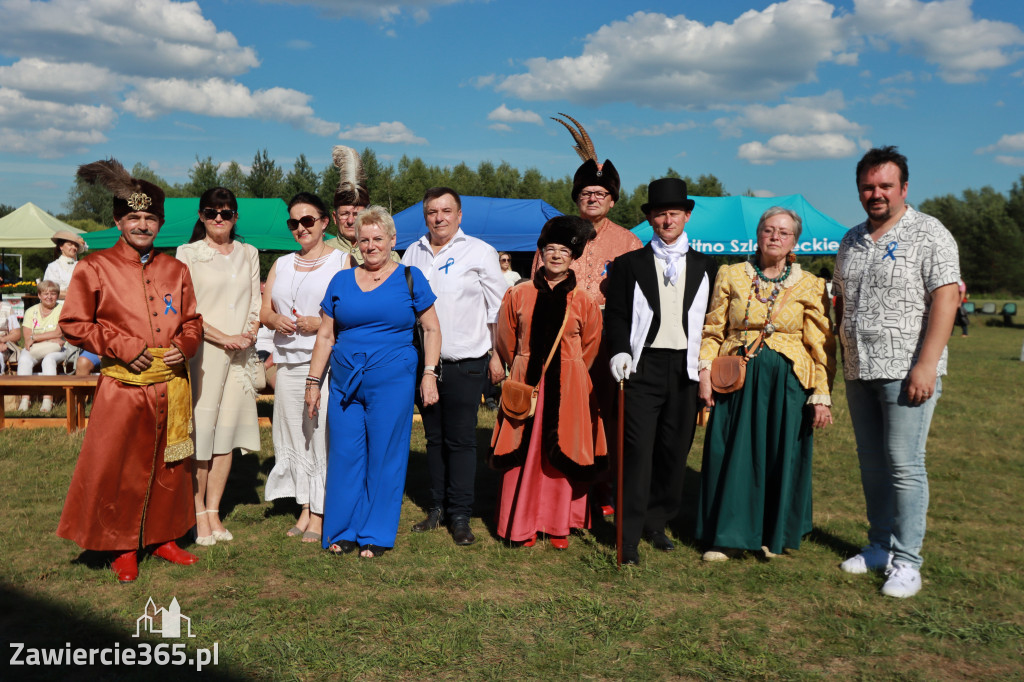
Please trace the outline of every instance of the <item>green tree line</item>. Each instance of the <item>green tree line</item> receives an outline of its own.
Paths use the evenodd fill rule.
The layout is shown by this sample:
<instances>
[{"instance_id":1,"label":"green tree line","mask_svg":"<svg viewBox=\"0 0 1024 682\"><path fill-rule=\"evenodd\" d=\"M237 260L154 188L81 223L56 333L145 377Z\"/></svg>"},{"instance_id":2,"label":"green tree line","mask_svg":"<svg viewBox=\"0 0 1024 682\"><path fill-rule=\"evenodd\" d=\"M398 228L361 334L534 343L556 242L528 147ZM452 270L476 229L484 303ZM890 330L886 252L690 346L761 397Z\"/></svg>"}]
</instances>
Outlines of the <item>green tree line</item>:
<instances>
[{"instance_id":1,"label":"green tree line","mask_svg":"<svg viewBox=\"0 0 1024 682\"><path fill-rule=\"evenodd\" d=\"M940 219L951 231L959 244L963 276L972 292L1024 294L1024 175L1005 196L990 187L966 190L958 197L950 195L926 199L917 208ZM571 198L572 177L546 178L535 167L520 171L504 161L496 165L487 160L472 168L464 163L445 167L426 164L422 159L403 156L394 164L382 163L369 147L360 152L372 201L396 213L419 201L427 187L446 185L465 195L544 200L562 212L570 214L577 212ZM302 154L287 173L263 148L255 154L248 173L235 160L221 167L210 158L197 158L186 183L170 184L141 163L134 166L131 173L162 186L169 197L196 197L212 186L226 186L240 197L288 199L300 191L315 193L330 205L338 180L338 172L331 163L318 172ZM65 203L67 213L58 217L82 229L103 229L113 224L109 193L103 188L75 181ZM647 183L651 177L629 189L624 186L609 218L618 224L630 227L646 219L639 208L647 199ZM691 179L669 167L663 177L684 177L690 194L699 196L729 196L722 182L711 173ZM832 266L828 257L804 264L816 273L821 266Z\"/></svg>"}]
</instances>

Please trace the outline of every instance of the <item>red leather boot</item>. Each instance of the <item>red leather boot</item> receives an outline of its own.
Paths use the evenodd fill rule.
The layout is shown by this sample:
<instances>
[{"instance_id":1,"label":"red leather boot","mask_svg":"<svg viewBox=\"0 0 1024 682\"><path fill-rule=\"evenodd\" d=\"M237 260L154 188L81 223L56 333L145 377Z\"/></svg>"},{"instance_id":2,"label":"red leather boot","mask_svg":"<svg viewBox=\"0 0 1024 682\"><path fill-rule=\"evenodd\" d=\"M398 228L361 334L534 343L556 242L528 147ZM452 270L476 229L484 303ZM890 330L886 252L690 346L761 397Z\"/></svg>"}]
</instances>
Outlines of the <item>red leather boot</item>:
<instances>
[{"instance_id":1,"label":"red leather boot","mask_svg":"<svg viewBox=\"0 0 1024 682\"><path fill-rule=\"evenodd\" d=\"M175 541L169 541L159 546L153 551L153 555L178 565L192 565L198 561L198 557L178 547Z\"/></svg>"},{"instance_id":2,"label":"red leather boot","mask_svg":"<svg viewBox=\"0 0 1024 682\"><path fill-rule=\"evenodd\" d=\"M137 552L133 550L120 554L114 558L111 564L111 568L117 576L119 582L124 583L134 582L138 577L139 573L138 569Z\"/></svg>"}]
</instances>

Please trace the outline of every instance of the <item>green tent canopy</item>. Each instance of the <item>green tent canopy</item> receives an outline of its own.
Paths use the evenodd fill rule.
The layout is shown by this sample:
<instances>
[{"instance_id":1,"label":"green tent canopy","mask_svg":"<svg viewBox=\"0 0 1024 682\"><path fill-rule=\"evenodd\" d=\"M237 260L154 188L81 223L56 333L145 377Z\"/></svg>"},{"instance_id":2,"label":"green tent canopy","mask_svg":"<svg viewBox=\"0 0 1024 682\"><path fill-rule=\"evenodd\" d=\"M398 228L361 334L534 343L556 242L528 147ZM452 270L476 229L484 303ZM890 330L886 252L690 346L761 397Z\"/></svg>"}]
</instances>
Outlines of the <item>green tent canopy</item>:
<instances>
[{"instance_id":1,"label":"green tent canopy","mask_svg":"<svg viewBox=\"0 0 1024 682\"><path fill-rule=\"evenodd\" d=\"M0 219L0 247L15 249L51 249L54 245L51 239L56 232L64 230L74 233L81 233L82 231L59 220L29 201L16 210Z\"/></svg>"},{"instance_id":2,"label":"green tent canopy","mask_svg":"<svg viewBox=\"0 0 1024 682\"><path fill-rule=\"evenodd\" d=\"M292 251L298 248L286 224L288 216L286 203L279 198L267 199L238 199L239 219L237 225L237 233L240 241L251 244L260 250ZM199 198L172 198L165 201L165 221L154 243L155 247L163 249L175 248L189 241L198 215ZM102 249L112 246L120 236L119 230L115 227L105 230L82 234L90 249Z\"/></svg>"}]
</instances>

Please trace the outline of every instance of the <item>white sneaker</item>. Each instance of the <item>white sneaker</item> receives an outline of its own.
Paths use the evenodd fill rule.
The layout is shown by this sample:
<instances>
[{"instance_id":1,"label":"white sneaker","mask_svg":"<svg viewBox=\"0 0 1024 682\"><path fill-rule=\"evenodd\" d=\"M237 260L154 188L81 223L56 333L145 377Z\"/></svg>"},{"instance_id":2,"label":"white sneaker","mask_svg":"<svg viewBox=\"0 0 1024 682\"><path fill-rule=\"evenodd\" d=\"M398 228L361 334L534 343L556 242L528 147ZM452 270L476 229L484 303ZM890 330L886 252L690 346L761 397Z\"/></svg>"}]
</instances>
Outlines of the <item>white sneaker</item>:
<instances>
[{"instance_id":1,"label":"white sneaker","mask_svg":"<svg viewBox=\"0 0 1024 682\"><path fill-rule=\"evenodd\" d=\"M41 413L49 413L52 409L53 404L53 400L51 396L47 396L43 398L40 409Z\"/></svg>"},{"instance_id":2,"label":"white sneaker","mask_svg":"<svg viewBox=\"0 0 1024 682\"><path fill-rule=\"evenodd\" d=\"M863 548L860 553L846 560L840 564L840 569L845 572L853 574L862 574L872 571L889 570L892 565L892 553L885 551L875 545L870 545Z\"/></svg>"},{"instance_id":3,"label":"white sneaker","mask_svg":"<svg viewBox=\"0 0 1024 682\"><path fill-rule=\"evenodd\" d=\"M22 398L18 407L18 410L23 412L28 410L30 406L30 402L28 398Z\"/></svg>"},{"instance_id":4,"label":"white sneaker","mask_svg":"<svg viewBox=\"0 0 1024 682\"><path fill-rule=\"evenodd\" d=\"M916 567L898 561L886 571L887 579L881 590L882 595L898 598L910 598L920 591L922 584L920 572Z\"/></svg>"}]
</instances>

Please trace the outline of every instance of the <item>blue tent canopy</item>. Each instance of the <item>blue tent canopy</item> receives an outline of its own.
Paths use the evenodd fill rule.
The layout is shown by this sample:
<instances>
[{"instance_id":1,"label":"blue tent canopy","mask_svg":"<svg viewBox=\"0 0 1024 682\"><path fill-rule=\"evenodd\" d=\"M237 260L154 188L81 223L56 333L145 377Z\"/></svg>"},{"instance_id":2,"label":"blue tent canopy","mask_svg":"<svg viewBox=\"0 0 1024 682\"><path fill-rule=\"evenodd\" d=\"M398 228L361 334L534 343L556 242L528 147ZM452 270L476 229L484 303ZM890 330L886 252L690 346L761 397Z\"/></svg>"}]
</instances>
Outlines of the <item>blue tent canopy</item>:
<instances>
[{"instance_id":1,"label":"blue tent canopy","mask_svg":"<svg viewBox=\"0 0 1024 682\"><path fill-rule=\"evenodd\" d=\"M801 238L795 250L798 255L825 255L837 253L839 244L847 228L815 208L800 194L763 198L741 196L719 197L691 197L695 202L695 207L685 229L692 249L711 255L740 255L753 253L756 246L756 229L760 217L769 207L778 206L795 211L803 221ZM645 221L631 230L646 244L652 238L652 227Z\"/></svg>"},{"instance_id":2,"label":"blue tent canopy","mask_svg":"<svg viewBox=\"0 0 1024 682\"><path fill-rule=\"evenodd\" d=\"M507 199L471 196L462 196L462 228L465 233L483 240L499 251L534 251L541 228L550 218L562 215L560 211L542 200L529 200ZM404 250L427 233L421 201L394 216L398 236L396 249Z\"/></svg>"}]
</instances>

